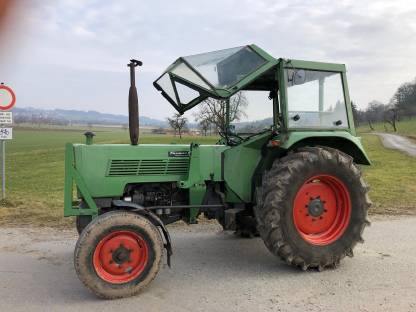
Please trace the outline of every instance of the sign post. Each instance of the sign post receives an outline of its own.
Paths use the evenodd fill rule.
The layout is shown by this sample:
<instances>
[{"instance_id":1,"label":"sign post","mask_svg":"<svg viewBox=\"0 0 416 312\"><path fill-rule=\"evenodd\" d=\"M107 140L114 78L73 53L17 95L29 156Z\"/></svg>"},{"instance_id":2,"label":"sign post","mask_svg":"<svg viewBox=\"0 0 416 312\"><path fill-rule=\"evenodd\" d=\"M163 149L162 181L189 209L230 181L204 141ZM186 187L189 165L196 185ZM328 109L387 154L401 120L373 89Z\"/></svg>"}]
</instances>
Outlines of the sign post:
<instances>
[{"instance_id":1,"label":"sign post","mask_svg":"<svg viewBox=\"0 0 416 312\"><path fill-rule=\"evenodd\" d=\"M5 140L3 140L1 141L2 149L2 200L4 200L6 196L6 183L5 166Z\"/></svg>"},{"instance_id":2,"label":"sign post","mask_svg":"<svg viewBox=\"0 0 416 312\"><path fill-rule=\"evenodd\" d=\"M12 124L12 112L7 112L15 105L16 99L15 94L11 88L1 83L0 86L0 136L1 146L2 168L2 200L4 200L6 196L6 170L5 166L6 152L6 140L12 140L12 126L8 126Z\"/></svg>"}]
</instances>

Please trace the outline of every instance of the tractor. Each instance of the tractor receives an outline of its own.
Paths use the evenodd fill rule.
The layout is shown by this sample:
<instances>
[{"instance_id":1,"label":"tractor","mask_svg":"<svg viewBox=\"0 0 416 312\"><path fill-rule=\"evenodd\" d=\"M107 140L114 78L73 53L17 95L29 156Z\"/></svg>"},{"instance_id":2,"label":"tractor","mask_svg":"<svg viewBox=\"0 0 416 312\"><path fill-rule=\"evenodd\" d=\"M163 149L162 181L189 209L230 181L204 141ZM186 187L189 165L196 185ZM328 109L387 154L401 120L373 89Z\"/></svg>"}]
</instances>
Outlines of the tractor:
<instances>
[{"instance_id":1,"label":"tractor","mask_svg":"<svg viewBox=\"0 0 416 312\"><path fill-rule=\"evenodd\" d=\"M86 144L66 144L65 167L64 216L75 216L79 236L74 253L74 266L79 279L97 296L108 299L127 297L138 293L155 278L166 254L166 262L170 267L173 248L167 225L181 220L194 225L200 217L217 220L225 231L233 231L245 236L260 236L268 250L288 264L304 270L322 270L336 267L345 256L352 257L355 244L363 242L363 230L368 225L367 212L371 204L368 195L369 188L363 180L359 165L371 165L355 129L345 65L273 57L255 44L177 58L152 84L180 115L212 98L224 104L225 124L217 144L139 144L138 98L135 83L136 67L143 65L140 61L130 60L129 120L130 144L93 144L94 132L85 132ZM268 94L266 100L255 102L259 109L268 102L273 113L266 128L243 134L232 122L230 101L240 92L261 92Z\"/></svg>"}]
</instances>

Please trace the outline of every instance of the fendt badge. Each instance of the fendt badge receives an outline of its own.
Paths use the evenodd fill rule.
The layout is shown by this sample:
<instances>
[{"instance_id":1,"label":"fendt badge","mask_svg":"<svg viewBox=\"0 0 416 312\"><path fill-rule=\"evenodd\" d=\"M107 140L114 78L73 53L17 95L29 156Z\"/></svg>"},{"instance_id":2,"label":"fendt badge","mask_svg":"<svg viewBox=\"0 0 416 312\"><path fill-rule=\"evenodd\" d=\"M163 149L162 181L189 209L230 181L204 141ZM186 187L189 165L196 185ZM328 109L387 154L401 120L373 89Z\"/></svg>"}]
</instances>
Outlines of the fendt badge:
<instances>
[{"instance_id":1,"label":"fendt badge","mask_svg":"<svg viewBox=\"0 0 416 312\"><path fill-rule=\"evenodd\" d=\"M189 151L169 151L168 153L168 157L189 157Z\"/></svg>"}]
</instances>

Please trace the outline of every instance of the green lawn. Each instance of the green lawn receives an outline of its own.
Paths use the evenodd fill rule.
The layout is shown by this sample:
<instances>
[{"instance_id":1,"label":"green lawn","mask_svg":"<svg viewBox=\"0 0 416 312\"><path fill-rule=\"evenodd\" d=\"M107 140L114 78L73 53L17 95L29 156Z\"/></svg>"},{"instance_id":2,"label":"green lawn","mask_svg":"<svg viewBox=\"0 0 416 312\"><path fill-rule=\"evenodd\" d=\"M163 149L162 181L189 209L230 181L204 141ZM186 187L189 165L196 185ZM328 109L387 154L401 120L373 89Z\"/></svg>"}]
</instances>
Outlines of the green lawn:
<instances>
[{"instance_id":1,"label":"green lawn","mask_svg":"<svg viewBox=\"0 0 416 312\"><path fill-rule=\"evenodd\" d=\"M374 204L373 212L382 213L416 213L416 158L407 155L395 150L387 149L383 148L380 139L375 135L368 134L372 132L368 125L363 125L358 128L358 132L363 136L363 142L368 153L374 165L364 169L365 177L371 186L372 190L370 194ZM404 120L397 123L397 134L409 137L416 142L416 118ZM385 132L394 133L391 126L380 123L373 123L374 132Z\"/></svg>"},{"instance_id":2,"label":"green lawn","mask_svg":"<svg viewBox=\"0 0 416 312\"><path fill-rule=\"evenodd\" d=\"M33 129L15 129L13 141L7 143L7 199L0 210L0 224L32 224L44 226L56 225L61 226L72 224L72 218L62 218L64 166L64 143L69 142L84 142L83 131L79 130L67 130L51 129L47 130ZM375 204L372 213L408 213L416 210L416 180L413 175L416 171L416 163L415 159L393 150L384 149L375 135L364 135L363 140L365 146L373 163L373 167L363 167L365 178L372 187L371 196ZM141 137L141 143L186 143L195 142L208 144L217 141L216 137L185 137L180 141L178 137L166 136L153 136L147 135ZM96 135L95 142L118 143L128 143L128 132L120 129L94 129Z\"/></svg>"},{"instance_id":3,"label":"green lawn","mask_svg":"<svg viewBox=\"0 0 416 312\"><path fill-rule=\"evenodd\" d=\"M416 172L416 158L407 155L398 151L384 148L378 136L366 133L363 137L364 146L372 162L372 166L363 166L364 178L371 187L370 196L374 204L371 210L372 213L410 214L416 214L416 180L415 176Z\"/></svg>"},{"instance_id":4,"label":"green lawn","mask_svg":"<svg viewBox=\"0 0 416 312\"><path fill-rule=\"evenodd\" d=\"M412 118L414 119L408 119L400 121L397 124L397 134L398 134L410 137L413 139L416 139L416 118ZM374 123L373 125L374 131L379 132L393 132L393 129L390 125L386 124L379 122L381 123ZM362 133L366 133L371 132L371 130L368 124L363 124L359 127L358 128L358 132Z\"/></svg>"}]
</instances>

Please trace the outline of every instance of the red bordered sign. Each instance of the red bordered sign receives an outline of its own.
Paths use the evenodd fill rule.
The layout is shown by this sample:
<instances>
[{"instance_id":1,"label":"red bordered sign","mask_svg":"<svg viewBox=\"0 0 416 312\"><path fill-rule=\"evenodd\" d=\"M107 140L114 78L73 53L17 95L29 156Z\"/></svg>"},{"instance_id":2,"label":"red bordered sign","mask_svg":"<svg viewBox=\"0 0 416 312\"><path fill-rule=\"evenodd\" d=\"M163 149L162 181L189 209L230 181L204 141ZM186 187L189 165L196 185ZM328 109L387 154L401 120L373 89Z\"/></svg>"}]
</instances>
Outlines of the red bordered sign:
<instances>
[{"instance_id":1,"label":"red bordered sign","mask_svg":"<svg viewBox=\"0 0 416 312\"><path fill-rule=\"evenodd\" d=\"M14 106L16 101L16 97L13 91L10 87L4 85L0 85L0 110L2 111L6 111L10 109ZM5 96L10 99L6 103L2 102L4 101L3 98Z\"/></svg>"}]
</instances>

